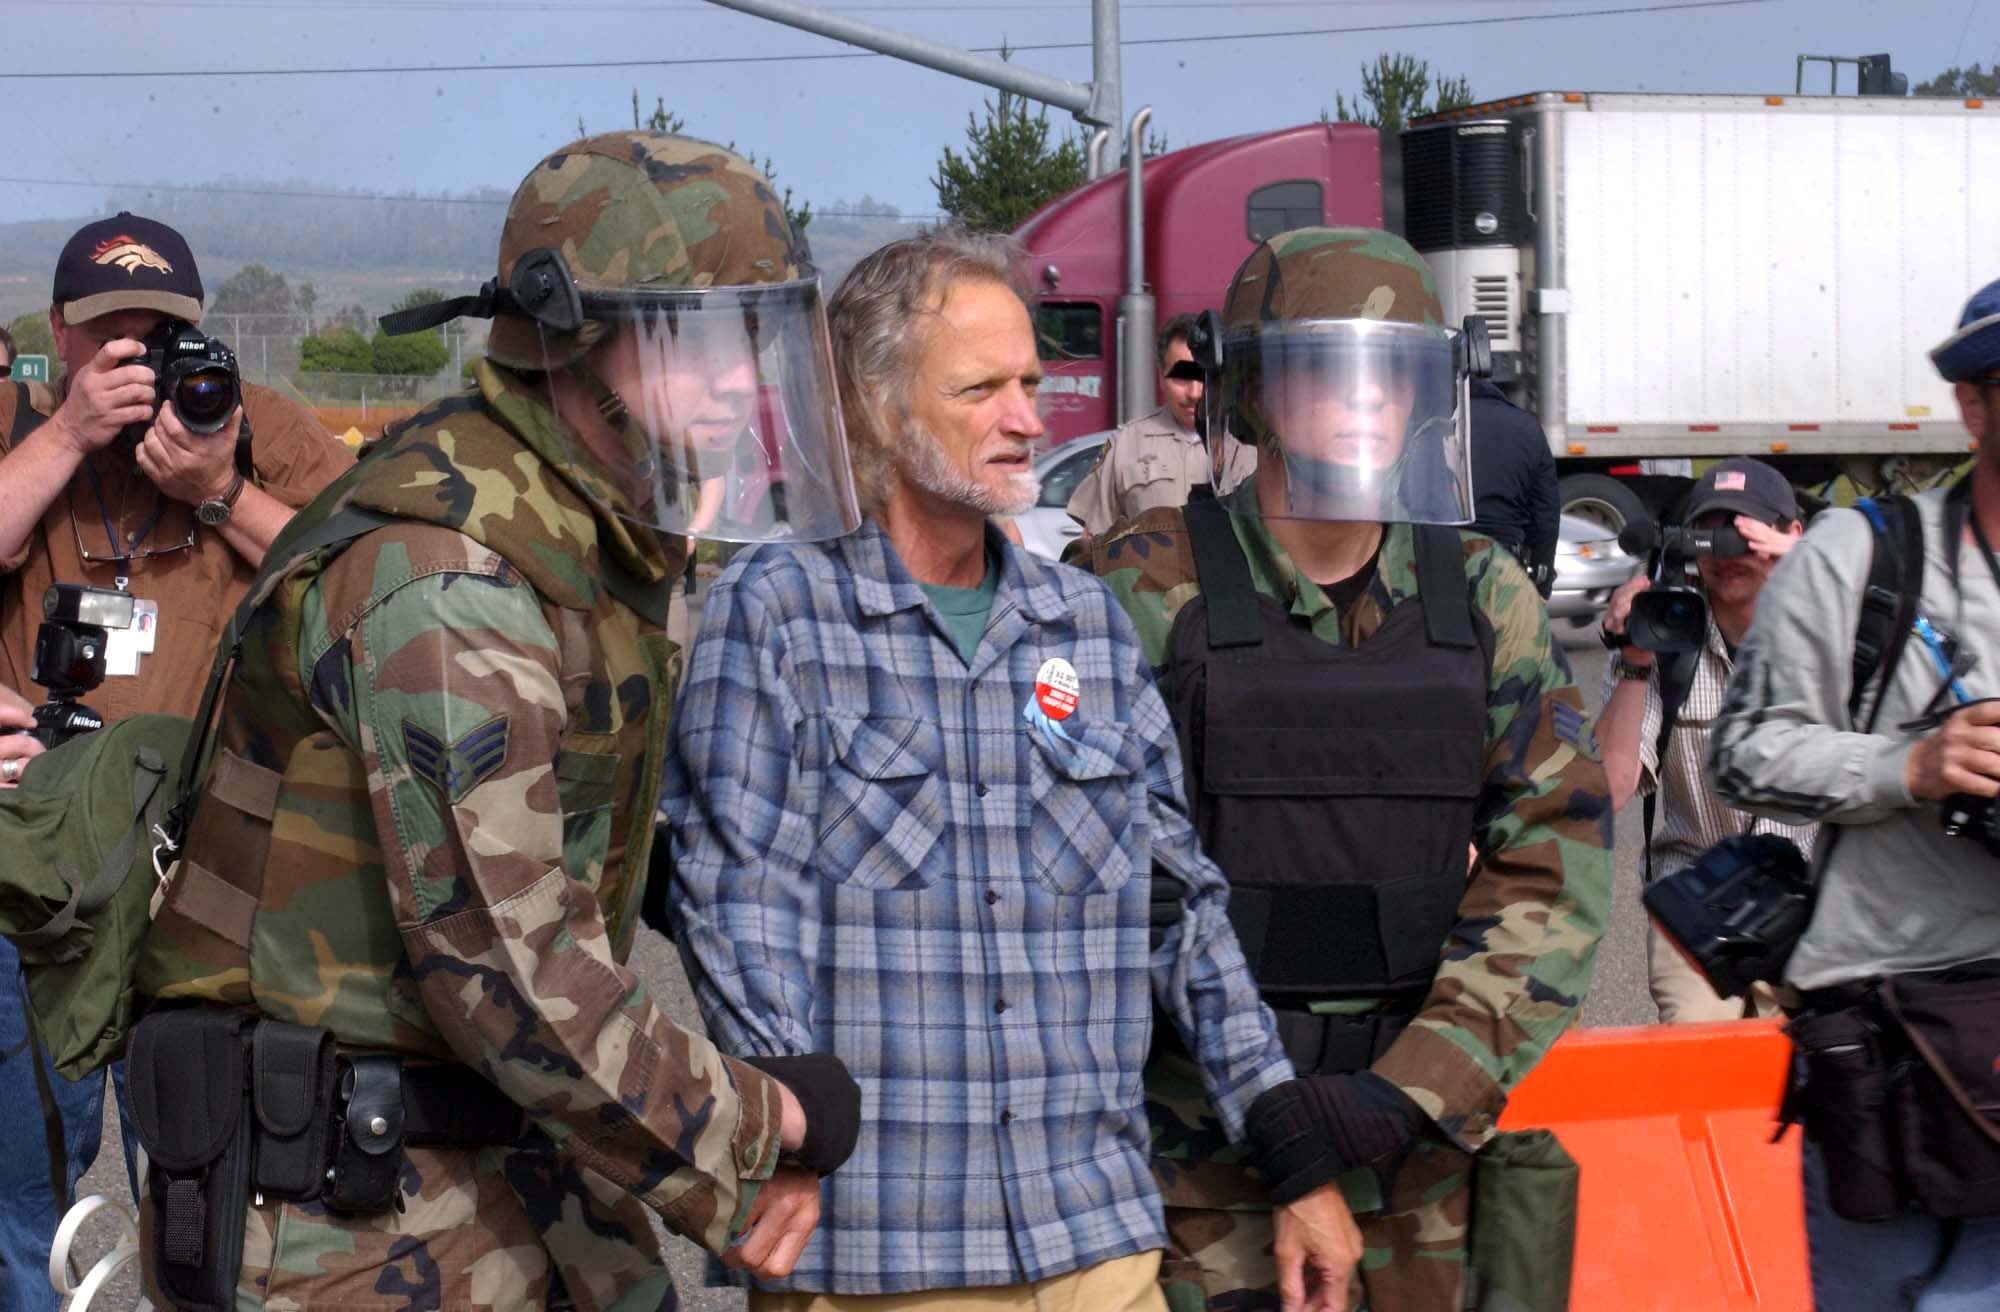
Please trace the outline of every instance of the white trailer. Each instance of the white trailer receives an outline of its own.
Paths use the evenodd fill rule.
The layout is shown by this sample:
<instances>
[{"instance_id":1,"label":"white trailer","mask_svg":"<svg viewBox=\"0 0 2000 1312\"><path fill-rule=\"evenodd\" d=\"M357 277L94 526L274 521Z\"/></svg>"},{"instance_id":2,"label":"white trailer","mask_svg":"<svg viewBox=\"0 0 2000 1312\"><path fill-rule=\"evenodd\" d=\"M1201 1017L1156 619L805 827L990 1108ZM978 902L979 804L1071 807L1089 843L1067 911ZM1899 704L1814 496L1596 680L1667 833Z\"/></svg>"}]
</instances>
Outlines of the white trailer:
<instances>
[{"instance_id":1,"label":"white trailer","mask_svg":"<svg viewBox=\"0 0 2000 1312\"><path fill-rule=\"evenodd\" d=\"M1436 268L1448 323L1475 312L1487 318L1500 382L1540 419L1565 477L1564 501L1616 522L1665 494L1639 477L1639 463L1748 453L1774 461L1806 487L1843 474L1868 487L1937 472L1965 460L1970 446L1949 390L1932 369L1926 352L1951 332L1965 297L2000 273L2000 111L1978 100L1875 97L1538 93L1425 118L1402 137L1407 234Z\"/></svg>"}]
</instances>

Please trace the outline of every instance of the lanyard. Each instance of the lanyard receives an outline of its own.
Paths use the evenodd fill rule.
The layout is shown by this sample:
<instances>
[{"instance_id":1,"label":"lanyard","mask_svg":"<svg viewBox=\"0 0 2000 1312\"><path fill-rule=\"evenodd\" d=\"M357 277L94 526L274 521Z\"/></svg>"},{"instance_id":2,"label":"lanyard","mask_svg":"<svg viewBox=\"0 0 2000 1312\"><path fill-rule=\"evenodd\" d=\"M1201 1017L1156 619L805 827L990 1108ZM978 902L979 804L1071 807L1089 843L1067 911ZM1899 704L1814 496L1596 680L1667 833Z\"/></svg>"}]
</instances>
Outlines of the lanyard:
<instances>
[{"instance_id":1,"label":"lanyard","mask_svg":"<svg viewBox=\"0 0 2000 1312\"><path fill-rule=\"evenodd\" d=\"M132 534L129 542L122 542L110 515L104 495L100 478L91 461L87 459L84 464L114 558L122 562L129 562L156 525L162 512L164 495L156 491L155 504L151 514L139 530Z\"/></svg>"}]
</instances>

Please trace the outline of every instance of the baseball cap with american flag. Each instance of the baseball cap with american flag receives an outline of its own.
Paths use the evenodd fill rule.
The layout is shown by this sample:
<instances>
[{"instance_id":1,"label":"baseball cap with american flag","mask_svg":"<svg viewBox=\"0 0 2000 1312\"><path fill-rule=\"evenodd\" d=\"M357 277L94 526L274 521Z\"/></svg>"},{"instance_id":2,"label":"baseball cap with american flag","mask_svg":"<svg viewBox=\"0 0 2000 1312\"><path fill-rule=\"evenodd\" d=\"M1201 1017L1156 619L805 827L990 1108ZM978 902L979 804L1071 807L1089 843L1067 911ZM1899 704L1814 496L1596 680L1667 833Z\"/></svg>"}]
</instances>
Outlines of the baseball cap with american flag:
<instances>
[{"instance_id":1,"label":"baseball cap with american flag","mask_svg":"<svg viewBox=\"0 0 2000 1312\"><path fill-rule=\"evenodd\" d=\"M59 258L54 276L52 301L66 323L79 324L110 312L127 309L153 309L193 324L200 320L204 295L195 261L185 239L169 225L123 211L116 216L86 225L69 238Z\"/></svg>"}]
</instances>

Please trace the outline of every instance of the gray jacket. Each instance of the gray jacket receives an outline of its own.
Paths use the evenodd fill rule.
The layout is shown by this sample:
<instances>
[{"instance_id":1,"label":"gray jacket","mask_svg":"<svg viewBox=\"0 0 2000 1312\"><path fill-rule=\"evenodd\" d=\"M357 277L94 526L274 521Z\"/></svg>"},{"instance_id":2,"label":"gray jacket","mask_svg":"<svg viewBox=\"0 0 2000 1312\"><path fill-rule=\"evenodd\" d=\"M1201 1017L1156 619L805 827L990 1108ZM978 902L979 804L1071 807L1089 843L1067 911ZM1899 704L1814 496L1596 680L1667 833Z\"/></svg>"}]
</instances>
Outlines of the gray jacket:
<instances>
[{"instance_id":1,"label":"gray jacket","mask_svg":"<svg viewBox=\"0 0 2000 1312\"><path fill-rule=\"evenodd\" d=\"M2000 956L2000 863L1973 841L1944 835L1935 802L1913 800L1904 788L1904 764L1917 737L1895 726L1920 714L1943 682L1930 650L1913 636L1905 647L1872 734L1861 733L1847 714L1853 646L1871 554L1872 531L1861 512L1839 509L1821 515L1767 581L1712 736L1708 766L1718 791L1738 807L1773 818L1821 820L1843 827L1820 886L1814 918L1788 967L1789 983L1817 988L1892 973L1940 968ZM1964 681L1971 698L2000 696L2000 590L1969 534L1960 552L1959 588L1955 591L1944 553L1945 492L1916 497L1924 529L1925 561L1920 613L1983 658Z\"/></svg>"}]
</instances>

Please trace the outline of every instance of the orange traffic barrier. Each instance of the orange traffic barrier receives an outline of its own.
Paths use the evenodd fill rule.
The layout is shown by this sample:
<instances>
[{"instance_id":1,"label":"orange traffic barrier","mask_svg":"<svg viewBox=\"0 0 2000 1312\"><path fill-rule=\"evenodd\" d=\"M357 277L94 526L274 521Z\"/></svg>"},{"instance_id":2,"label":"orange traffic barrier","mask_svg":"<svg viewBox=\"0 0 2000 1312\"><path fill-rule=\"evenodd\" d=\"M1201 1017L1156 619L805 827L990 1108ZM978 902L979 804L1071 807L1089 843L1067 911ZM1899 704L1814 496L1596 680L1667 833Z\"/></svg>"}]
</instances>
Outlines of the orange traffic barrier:
<instances>
[{"instance_id":1,"label":"orange traffic barrier","mask_svg":"<svg viewBox=\"0 0 2000 1312\"><path fill-rule=\"evenodd\" d=\"M1581 1166L1578 1231L1571 1308L1581 1312L1810 1312L1797 1130L1770 1144L1790 1049L1776 1022L1750 1022L1575 1031L1565 1036L1514 1092L1501 1123L1504 1128L1550 1127Z\"/></svg>"}]
</instances>

